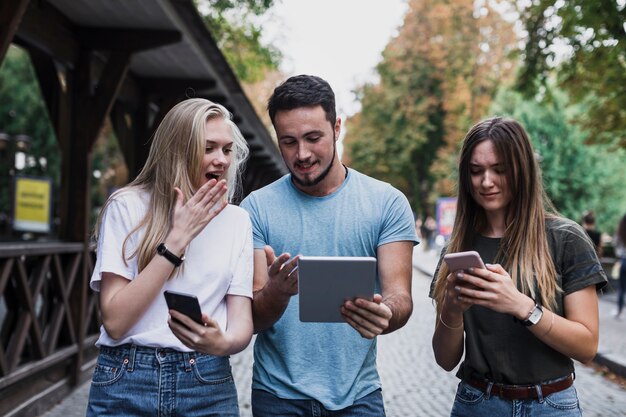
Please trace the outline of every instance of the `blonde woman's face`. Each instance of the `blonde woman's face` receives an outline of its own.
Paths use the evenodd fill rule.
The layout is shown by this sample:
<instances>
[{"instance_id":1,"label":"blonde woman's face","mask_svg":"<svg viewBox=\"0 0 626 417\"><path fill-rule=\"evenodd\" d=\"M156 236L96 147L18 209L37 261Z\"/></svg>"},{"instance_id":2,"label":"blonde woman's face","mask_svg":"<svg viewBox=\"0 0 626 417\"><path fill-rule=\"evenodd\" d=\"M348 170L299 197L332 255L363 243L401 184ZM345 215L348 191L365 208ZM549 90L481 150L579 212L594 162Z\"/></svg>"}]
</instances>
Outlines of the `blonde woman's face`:
<instances>
[{"instance_id":1,"label":"blonde woman's face","mask_svg":"<svg viewBox=\"0 0 626 417\"><path fill-rule=\"evenodd\" d=\"M225 178L229 167L232 161L233 143L231 127L221 118L208 120L205 126L205 151L201 167L201 177L199 187L212 179L220 180Z\"/></svg>"},{"instance_id":2,"label":"blonde woman's face","mask_svg":"<svg viewBox=\"0 0 626 417\"><path fill-rule=\"evenodd\" d=\"M492 140L485 140L476 145L473 150L470 160L470 173L472 185L472 195L477 204L481 206L488 214L505 214L506 210L512 199L511 192L506 179L506 168L497 154L494 146Z\"/></svg>"}]
</instances>

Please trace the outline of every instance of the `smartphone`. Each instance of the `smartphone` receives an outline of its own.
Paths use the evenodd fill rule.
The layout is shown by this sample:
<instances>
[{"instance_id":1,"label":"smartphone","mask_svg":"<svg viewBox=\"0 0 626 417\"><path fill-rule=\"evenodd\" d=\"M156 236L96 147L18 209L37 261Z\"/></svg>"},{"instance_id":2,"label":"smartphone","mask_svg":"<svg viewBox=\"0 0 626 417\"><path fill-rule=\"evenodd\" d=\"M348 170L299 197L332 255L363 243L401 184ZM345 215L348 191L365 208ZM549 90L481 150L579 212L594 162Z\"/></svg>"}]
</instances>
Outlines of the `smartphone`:
<instances>
[{"instance_id":1,"label":"smartphone","mask_svg":"<svg viewBox=\"0 0 626 417\"><path fill-rule=\"evenodd\" d=\"M466 252L449 253L445 255L443 259L447 264L450 270L450 271L465 270L471 267L480 268L486 268L478 252L474 251L464 251Z\"/></svg>"},{"instance_id":2,"label":"smartphone","mask_svg":"<svg viewBox=\"0 0 626 417\"><path fill-rule=\"evenodd\" d=\"M164 294L168 308L179 312L186 315L199 324L203 324L200 304L196 296L189 294L166 290Z\"/></svg>"}]
</instances>

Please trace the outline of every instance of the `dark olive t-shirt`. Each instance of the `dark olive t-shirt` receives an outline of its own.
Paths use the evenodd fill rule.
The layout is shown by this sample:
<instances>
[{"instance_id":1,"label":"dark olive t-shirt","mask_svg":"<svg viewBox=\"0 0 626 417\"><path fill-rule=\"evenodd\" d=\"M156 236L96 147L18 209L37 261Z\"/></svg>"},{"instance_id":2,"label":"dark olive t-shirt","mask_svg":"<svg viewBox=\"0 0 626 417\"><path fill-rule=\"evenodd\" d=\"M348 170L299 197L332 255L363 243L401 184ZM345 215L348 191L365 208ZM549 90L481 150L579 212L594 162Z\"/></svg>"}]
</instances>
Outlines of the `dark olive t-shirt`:
<instances>
[{"instance_id":1,"label":"dark olive t-shirt","mask_svg":"<svg viewBox=\"0 0 626 417\"><path fill-rule=\"evenodd\" d=\"M555 379L569 374L574 371L573 361L568 357L556 351L539 340L520 322L511 315L496 312L480 306L473 306L464 313L465 343L465 357L457 373L458 378L467 379L471 376L507 384L530 384ZM578 224L567 219L559 218L546 220L546 230L550 251L556 268L558 285L563 291L557 295L557 314L563 316L563 297L591 285L603 286L606 282L606 276L600 264L592 243L582 228ZM493 263L499 247L500 239L477 236L471 249L478 251L485 263ZM429 296L433 297L434 279Z\"/></svg>"}]
</instances>

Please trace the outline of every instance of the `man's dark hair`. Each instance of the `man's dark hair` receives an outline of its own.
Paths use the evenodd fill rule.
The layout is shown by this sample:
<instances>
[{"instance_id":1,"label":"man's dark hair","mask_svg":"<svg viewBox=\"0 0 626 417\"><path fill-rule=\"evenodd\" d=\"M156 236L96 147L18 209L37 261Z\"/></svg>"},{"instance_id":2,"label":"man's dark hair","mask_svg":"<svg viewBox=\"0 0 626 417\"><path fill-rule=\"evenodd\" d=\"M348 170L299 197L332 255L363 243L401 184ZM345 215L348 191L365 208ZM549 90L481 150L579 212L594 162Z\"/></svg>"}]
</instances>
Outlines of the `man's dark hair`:
<instances>
[{"instance_id":1,"label":"man's dark hair","mask_svg":"<svg viewBox=\"0 0 626 417\"><path fill-rule=\"evenodd\" d=\"M583 215L583 223L589 225L594 225L595 223L595 216L593 212L594 211L586 211Z\"/></svg>"},{"instance_id":2,"label":"man's dark hair","mask_svg":"<svg viewBox=\"0 0 626 417\"><path fill-rule=\"evenodd\" d=\"M276 113L283 110L291 110L302 107L308 107L321 105L325 113L327 119L333 127L336 120L335 97L334 93L328 82L319 77L310 75L298 75L289 78L276 88L268 101L268 109L269 115L273 124Z\"/></svg>"}]
</instances>

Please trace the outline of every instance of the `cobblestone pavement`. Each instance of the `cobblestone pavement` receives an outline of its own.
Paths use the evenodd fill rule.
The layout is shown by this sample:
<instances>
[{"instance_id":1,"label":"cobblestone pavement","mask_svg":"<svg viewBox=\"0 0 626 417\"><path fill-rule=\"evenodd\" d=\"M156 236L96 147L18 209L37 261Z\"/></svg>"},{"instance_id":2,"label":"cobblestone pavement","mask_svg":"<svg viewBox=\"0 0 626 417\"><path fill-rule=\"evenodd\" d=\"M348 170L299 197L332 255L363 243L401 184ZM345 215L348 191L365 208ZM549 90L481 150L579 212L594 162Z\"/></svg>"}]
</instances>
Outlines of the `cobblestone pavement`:
<instances>
[{"instance_id":1,"label":"cobblestone pavement","mask_svg":"<svg viewBox=\"0 0 626 417\"><path fill-rule=\"evenodd\" d=\"M431 416L436 417L449 416L454 394L458 381L453 372L447 373L435 364L430 342L434 323L434 309L427 295L430 278L416 271L413 279L414 309L413 315L405 327L391 334L379 337L378 365L382 380L387 417ZM626 391L590 367L576 363L576 385L585 417L613 417L626 416ZM247 349L231 358L234 376L239 390L239 401L242 417L251 417L250 396L252 349L250 345ZM62 403L44 415L44 417L71 417L84 416L89 384L84 384Z\"/></svg>"}]
</instances>

